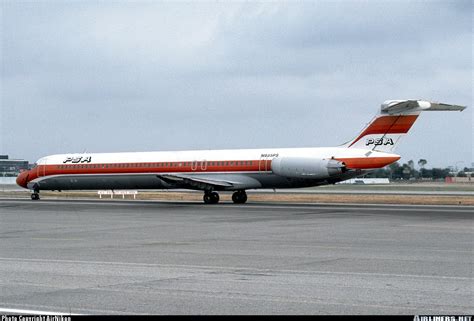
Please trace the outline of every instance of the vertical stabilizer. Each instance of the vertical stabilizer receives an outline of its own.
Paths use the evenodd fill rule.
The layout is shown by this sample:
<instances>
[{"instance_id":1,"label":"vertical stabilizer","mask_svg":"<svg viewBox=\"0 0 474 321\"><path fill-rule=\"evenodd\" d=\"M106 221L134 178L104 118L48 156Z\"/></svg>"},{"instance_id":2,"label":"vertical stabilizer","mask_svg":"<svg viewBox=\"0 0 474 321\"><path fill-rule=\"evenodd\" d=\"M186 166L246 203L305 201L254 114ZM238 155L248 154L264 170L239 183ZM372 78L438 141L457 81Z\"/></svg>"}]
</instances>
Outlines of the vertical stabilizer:
<instances>
[{"instance_id":1,"label":"vertical stabilizer","mask_svg":"<svg viewBox=\"0 0 474 321\"><path fill-rule=\"evenodd\" d=\"M354 140L344 145L349 148L356 148L380 151L385 152L393 152L402 138L408 133L422 111L461 111L466 108L465 106L453 105L417 100L389 100L382 104L380 112Z\"/></svg>"}]
</instances>

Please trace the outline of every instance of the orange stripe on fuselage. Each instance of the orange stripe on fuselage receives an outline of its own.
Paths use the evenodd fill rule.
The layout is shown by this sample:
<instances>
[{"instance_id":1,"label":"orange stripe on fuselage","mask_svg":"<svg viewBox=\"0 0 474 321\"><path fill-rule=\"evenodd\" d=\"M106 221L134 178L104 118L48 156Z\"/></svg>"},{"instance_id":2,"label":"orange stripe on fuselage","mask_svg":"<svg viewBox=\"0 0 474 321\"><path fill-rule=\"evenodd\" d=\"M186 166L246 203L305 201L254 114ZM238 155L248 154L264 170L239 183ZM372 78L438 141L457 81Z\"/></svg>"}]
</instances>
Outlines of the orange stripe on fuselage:
<instances>
[{"instance_id":1,"label":"orange stripe on fuselage","mask_svg":"<svg viewBox=\"0 0 474 321\"><path fill-rule=\"evenodd\" d=\"M350 146L354 145L358 141L365 136L375 134L406 134L410 129L415 122L419 115L399 115L397 116L383 116L379 117L368 126Z\"/></svg>"},{"instance_id":2,"label":"orange stripe on fuselage","mask_svg":"<svg viewBox=\"0 0 474 321\"><path fill-rule=\"evenodd\" d=\"M354 158L337 158L335 159L345 163L348 169L366 169L381 168L386 166L399 160L400 158L398 155L393 157L376 157Z\"/></svg>"},{"instance_id":3,"label":"orange stripe on fuselage","mask_svg":"<svg viewBox=\"0 0 474 321\"><path fill-rule=\"evenodd\" d=\"M240 160L236 161L228 160L226 161L209 161L205 162L199 161L193 162L189 161L175 162L151 162L129 163L91 163L40 165L28 171L22 172L17 178L17 184L25 188L29 182L39 177L55 175L82 175L105 174L143 174L147 173L152 174L178 173L215 172L237 173L240 172L253 172L257 171L264 172L271 170L271 160Z\"/></svg>"}]
</instances>

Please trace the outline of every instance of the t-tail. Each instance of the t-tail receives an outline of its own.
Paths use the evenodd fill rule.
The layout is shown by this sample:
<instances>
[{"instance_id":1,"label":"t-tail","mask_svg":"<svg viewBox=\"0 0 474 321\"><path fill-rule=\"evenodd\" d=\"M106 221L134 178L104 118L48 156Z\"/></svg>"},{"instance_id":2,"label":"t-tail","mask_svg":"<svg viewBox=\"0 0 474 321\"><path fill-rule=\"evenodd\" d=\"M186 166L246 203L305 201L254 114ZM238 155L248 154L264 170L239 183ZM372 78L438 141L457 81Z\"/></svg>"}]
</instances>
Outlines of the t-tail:
<instances>
[{"instance_id":1,"label":"t-tail","mask_svg":"<svg viewBox=\"0 0 474 321\"><path fill-rule=\"evenodd\" d=\"M349 148L355 148L379 151L384 152L393 152L401 140L409 131L422 111L462 111L467 107L463 106L417 100L388 100L381 105L381 109L379 113L355 139L343 145Z\"/></svg>"}]
</instances>

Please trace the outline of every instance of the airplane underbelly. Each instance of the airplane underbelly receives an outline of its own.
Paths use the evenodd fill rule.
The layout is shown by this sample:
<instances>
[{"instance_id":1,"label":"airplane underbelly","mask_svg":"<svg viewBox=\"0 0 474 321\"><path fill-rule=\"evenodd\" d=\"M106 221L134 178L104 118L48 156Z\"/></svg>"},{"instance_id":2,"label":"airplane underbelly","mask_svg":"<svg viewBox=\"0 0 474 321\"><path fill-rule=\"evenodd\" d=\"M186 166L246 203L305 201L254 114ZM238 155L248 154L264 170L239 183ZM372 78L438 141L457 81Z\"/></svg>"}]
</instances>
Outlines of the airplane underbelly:
<instances>
[{"instance_id":1,"label":"airplane underbelly","mask_svg":"<svg viewBox=\"0 0 474 321\"><path fill-rule=\"evenodd\" d=\"M89 190L112 189L116 190L121 189L164 189L185 188L200 189L189 186L184 186L172 184L161 179L155 174L123 174L119 175L59 175L39 178L28 183L28 188L33 190L37 189L42 190ZM221 177L237 181L246 182L245 186L236 185L235 188L215 189L218 190L258 189L261 188L289 188L308 187L329 184L328 180L315 179L287 178L271 173L250 173L246 174L241 174L225 175ZM357 175L346 173L345 177L338 180L351 178ZM202 177L200 174L195 177ZM205 177L211 177L209 174Z\"/></svg>"},{"instance_id":2,"label":"airplane underbelly","mask_svg":"<svg viewBox=\"0 0 474 321\"><path fill-rule=\"evenodd\" d=\"M149 174L151 175L107 175L55 176L44 178L32 183L37 185L41 190L88 190L111 189L158 189L171 188L170 186L155 175Z\"/></svg>"}]
</instances>

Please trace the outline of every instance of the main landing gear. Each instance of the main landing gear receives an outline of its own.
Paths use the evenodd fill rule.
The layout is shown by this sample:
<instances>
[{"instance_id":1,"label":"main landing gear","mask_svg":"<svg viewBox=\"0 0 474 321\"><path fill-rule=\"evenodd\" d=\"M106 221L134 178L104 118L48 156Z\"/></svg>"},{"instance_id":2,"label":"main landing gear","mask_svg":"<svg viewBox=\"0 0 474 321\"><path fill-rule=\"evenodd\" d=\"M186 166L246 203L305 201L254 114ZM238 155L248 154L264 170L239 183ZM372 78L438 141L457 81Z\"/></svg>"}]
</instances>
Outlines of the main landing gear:
<instances>
[{"instance_id":1,"label":"main landing gear","mask_svg":"<svg viewBox=\"0 0 474 321\"><path fill-rule=\"evenodd\" d=\"M204 203L207 204L216 204L218 203L220 198L218 193L214 191L206 191L203 197ZM246 190L240 190L233 193L232 198L233 203L238 204L242 204L246 203L247 199L247 195L245 191Z\"/></svg>"},{"instance_id":2,"label":"main landing gear","mask_svg":"<svg viewBox=\"0 0 474 321\"><path fill-rule=\"evenodd\" d=\"M233 193L232 197L232 201L236 204L242 204L246 203L247 199L247 195L245 191L246 190L241 190Z\"/></svg>"},{"instance_id":3,"label":"main landing gear","mask_svg":"<svg viewBox=\"0 0 474 321\"><path fill-rule=\"evenodd\" d=\"M217 204L219 201L219 194L216 192L210 192L206 191L203 197L204 203L207 204Z\"/></svg>"},{"instance_id":4,"label":"main landing gear","mask_svg":"<svg viewBox=\"0 0 474 321\"><path fill-rule=\"evenodd\" d=\"M40 200L39 190L34 190L34 191L31 195L31 199L34 200Z\"/></svg>"}]
</instances>

